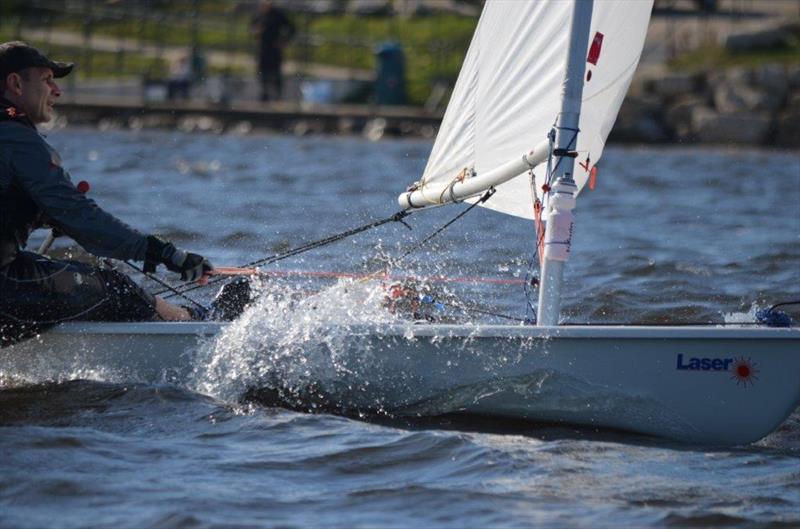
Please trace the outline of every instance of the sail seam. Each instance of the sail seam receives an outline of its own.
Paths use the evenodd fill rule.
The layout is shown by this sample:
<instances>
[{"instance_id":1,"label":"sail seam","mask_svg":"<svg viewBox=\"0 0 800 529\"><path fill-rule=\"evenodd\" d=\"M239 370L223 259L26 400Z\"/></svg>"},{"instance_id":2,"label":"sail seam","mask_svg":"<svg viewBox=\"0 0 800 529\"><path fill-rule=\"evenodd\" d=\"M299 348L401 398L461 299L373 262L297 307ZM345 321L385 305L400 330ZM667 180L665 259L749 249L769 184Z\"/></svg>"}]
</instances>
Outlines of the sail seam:
<instances>
[{"instance_id":1,"label":"sail seam","mask_svg":"<svg viewBox=\"0 0 800 529\"><path fill-rule=\"evenodd\" d=\"M612 81L589 97L582 100L584 103L590 101L600 95L606 92L610 89L614 87L615 84L627 74L631 69L635 69L639 62L639 58L631 63L616 77Z\"/></svg>"}]
</instances>

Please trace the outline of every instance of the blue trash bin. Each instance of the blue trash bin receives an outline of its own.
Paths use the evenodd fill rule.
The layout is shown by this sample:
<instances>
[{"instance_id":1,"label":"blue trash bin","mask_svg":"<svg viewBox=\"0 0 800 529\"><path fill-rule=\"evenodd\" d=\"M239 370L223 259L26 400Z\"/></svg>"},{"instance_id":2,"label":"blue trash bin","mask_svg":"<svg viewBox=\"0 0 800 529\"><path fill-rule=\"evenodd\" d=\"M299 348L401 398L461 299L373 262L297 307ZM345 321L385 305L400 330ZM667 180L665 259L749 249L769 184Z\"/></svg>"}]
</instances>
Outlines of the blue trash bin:
<instances>
[{"instance_id":1,"label":"blue trash bin","mask_svg":"<svg viewBox=\"0 0 800 529\"><path fill-rule=\"evenodd\" d=\"M383 105L401 105L406 104L405 69L405 59L403 50L399 43L387 42L379 46L376 51L377 67L375 86L376 103Z\"/></svg>"}]
</instances>

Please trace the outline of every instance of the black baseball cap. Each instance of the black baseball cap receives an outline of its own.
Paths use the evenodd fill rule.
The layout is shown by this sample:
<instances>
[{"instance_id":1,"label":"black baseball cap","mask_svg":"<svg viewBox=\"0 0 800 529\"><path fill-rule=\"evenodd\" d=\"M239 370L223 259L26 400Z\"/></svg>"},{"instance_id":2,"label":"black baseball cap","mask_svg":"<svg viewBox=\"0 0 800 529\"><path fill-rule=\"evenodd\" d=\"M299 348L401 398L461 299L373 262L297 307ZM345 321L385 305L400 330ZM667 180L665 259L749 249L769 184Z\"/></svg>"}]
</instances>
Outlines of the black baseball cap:
<instances>
[{"instance_id":1,"label":"black baseball cap","mask_svg":"<svg viewBox=\"0 0 800 529\"><path fill-rule=\"evenodd\" d=\"M8 75L12 73L18 72L30 67L44 67L52 69L54 78L60 78L64 77L70 73L74 67L73 63L56 62L51 60L46 56L34 47L20 41L13 41L0 44L0 80L5 80Z\"/></svg>"}]
</instances>

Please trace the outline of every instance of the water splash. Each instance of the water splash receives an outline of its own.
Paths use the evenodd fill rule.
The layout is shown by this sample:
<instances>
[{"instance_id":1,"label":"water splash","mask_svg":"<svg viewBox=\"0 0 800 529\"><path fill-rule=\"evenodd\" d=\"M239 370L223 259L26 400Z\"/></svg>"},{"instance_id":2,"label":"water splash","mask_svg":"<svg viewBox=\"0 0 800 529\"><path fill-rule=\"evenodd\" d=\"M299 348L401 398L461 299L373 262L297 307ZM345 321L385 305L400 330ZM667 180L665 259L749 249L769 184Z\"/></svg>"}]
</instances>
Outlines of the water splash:
<instances>
[{"instance_id":1,"label":"water splash","mask_svg":"<svg viewBox=\"0 0 800 529\"><path fill-rule=\"evenodd\" d=\"M737 312L723 313L723 320L725 324L751 324L757 321L756 317L756 313L760 308L757 302L753 302L747 312Z\"/></svg>"},{"instance_id":2,"label":"water splash","mask_svg":"<svg viewBox=\"0 0 800 529\"><path fill-rule=\"evenodd\" d=\"M228 401L237 401L249 388L275 385L299 392L323 380L332 383L345 381L357 366L341 354L347 347L353 347L352 326L369 324L374 325L397 323L400 319L386 308L386 287L378 280L340 279L337 283L310 296L300 288L278 283L256 285L257 299L244 314L213 339L200 347L189 383L192 389ZM360 361L367 361L368 348L364 348Z\"/></svg>"}]
</instances>

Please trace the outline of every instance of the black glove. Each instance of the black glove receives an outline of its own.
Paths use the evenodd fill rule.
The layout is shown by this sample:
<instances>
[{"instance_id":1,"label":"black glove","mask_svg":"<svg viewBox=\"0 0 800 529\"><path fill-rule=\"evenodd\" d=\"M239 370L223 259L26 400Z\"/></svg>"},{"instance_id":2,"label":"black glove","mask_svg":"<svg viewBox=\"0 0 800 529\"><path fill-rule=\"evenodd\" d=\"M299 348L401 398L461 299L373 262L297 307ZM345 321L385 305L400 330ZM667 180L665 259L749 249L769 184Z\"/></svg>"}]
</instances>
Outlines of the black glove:
<instances>
[{"instance_id":1,"label":"black glove","mask_svg":"<svg viewBox=\"0 0 800 529\"><path fill-rule=\"evenodd\" d=\"M154 272L158 264L164 264L168 270L181 274L181 279L185 281L196 281L209 272L213 270L213 265L201 255L177 249L173 244L151 235L147 237L147 246L144 271L150 273Z\"/></svg>"}]
</instances>

